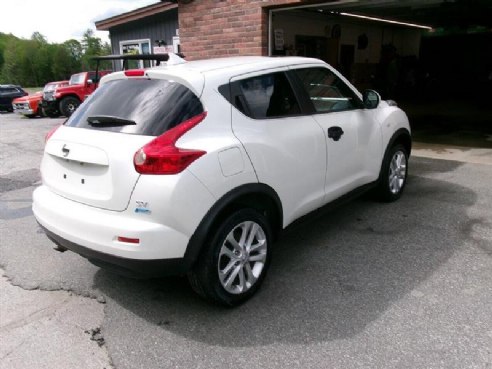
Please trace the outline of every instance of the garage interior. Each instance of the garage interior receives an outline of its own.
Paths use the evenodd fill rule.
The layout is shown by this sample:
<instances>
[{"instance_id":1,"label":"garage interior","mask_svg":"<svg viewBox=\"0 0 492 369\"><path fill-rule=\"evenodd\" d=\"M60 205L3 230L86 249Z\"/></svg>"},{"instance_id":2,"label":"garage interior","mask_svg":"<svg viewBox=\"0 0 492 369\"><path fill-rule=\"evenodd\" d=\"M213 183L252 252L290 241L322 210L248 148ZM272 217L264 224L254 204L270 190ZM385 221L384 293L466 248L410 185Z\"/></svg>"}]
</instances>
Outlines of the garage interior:
<instances>
[{"instance_id":1,"label":"garage interior","mask_svg":"<svg viewBox=\"0 0 492 369\"><path fill-rule=\"evenodd\" d=\"M357 1L349 0L273 9L269 13L269 53L274 56L295 55L320 58L337 68L360 90L372 88L380 92L383 98L395 100L409 115L415 141L421 142L474 147L492 148L492 2L488 0L415 0L391 1L387 0Z\"/></svg>"}]
</instances>

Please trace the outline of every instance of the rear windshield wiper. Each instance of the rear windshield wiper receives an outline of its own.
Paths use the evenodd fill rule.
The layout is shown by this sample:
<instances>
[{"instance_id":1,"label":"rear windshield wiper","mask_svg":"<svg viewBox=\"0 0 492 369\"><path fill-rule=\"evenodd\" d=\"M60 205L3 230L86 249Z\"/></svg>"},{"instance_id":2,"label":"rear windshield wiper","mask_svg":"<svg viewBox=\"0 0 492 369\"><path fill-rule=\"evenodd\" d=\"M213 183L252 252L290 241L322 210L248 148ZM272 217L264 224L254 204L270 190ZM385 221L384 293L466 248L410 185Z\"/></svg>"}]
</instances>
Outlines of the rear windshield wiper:
<instances>
[{"instance_id":1,"label":"rear windshield wiper","mask_svg":"<svg viewBox=\"0 0 492 369\"><path fill-rule=\"evenodd\" d=\"M92 125L97 126L101 125L110 126L136 125L136 122L132 120L127 119L114 116L104 115L101 115L97 116L91 116L87 118L87 122Z\"/></svg>"}]
</instances>

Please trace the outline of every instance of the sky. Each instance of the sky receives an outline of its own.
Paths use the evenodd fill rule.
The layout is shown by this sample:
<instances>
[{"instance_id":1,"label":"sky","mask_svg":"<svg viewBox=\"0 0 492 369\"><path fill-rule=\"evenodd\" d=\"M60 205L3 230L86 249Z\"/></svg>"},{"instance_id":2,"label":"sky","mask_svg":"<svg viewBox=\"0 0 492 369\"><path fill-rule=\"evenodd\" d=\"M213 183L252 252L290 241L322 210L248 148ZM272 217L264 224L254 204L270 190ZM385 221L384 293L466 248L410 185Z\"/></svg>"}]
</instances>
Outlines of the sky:
<instances>
[{"instance_id":1,"label":"sky","mask_svg":"<svg viewBox=\"0 0 492 369\"><path fill-rule=\"evenodd\" d=\"M103 19L145 6L159 2L159 0L1 0L0 33L11 33L20 38L30 38L33 32L39 32L46 37L50 43L61 43L72 38L79 39L88 28L95 30L94 22ZM97 31L96 35L104 41L109 42L108 31Z\"/></svg>"}]
</instances>

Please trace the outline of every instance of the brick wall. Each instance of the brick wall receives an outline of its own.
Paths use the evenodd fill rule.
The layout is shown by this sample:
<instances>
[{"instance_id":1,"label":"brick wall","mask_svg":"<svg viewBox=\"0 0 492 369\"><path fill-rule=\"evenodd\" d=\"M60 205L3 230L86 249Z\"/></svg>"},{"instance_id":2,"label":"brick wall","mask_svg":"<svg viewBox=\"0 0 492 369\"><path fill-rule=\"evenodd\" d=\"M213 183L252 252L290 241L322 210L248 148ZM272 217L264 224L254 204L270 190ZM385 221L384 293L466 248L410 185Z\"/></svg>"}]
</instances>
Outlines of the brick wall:
<instances>
[{"instance_id":1,"label":"brick wall","mask_svg":"<svg viewBox=\"0 0 492 369\"><path fill-rule=\"evenodd\" d=\"M237 55L268 55L268 9L275 7L286 5L306 4L321 1L291 0L195 0L187 4L179 1L179 20L181 49L188 60Z\"/></svg>"}]
</instances>

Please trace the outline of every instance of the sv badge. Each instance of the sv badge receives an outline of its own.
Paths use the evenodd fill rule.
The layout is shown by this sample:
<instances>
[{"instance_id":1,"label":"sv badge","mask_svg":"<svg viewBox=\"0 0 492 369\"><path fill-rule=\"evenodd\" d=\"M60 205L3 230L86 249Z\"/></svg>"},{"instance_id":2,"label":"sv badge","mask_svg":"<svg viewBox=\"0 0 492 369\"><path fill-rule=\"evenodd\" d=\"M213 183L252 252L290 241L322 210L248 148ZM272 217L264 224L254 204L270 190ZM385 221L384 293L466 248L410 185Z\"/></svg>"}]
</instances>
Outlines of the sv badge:
<instances>
[{"instance_id":1,"label":"sv badge","mask_svg":"<svg viewBox=\"0 0 492 369\"><path fill-rule=\"evenodd\" d=\"M136 201L136 204L135 213L141 213L150 214L151 212L151 211L148 207L148 202L140 201Z\"/></svg>"}]
</instances>

